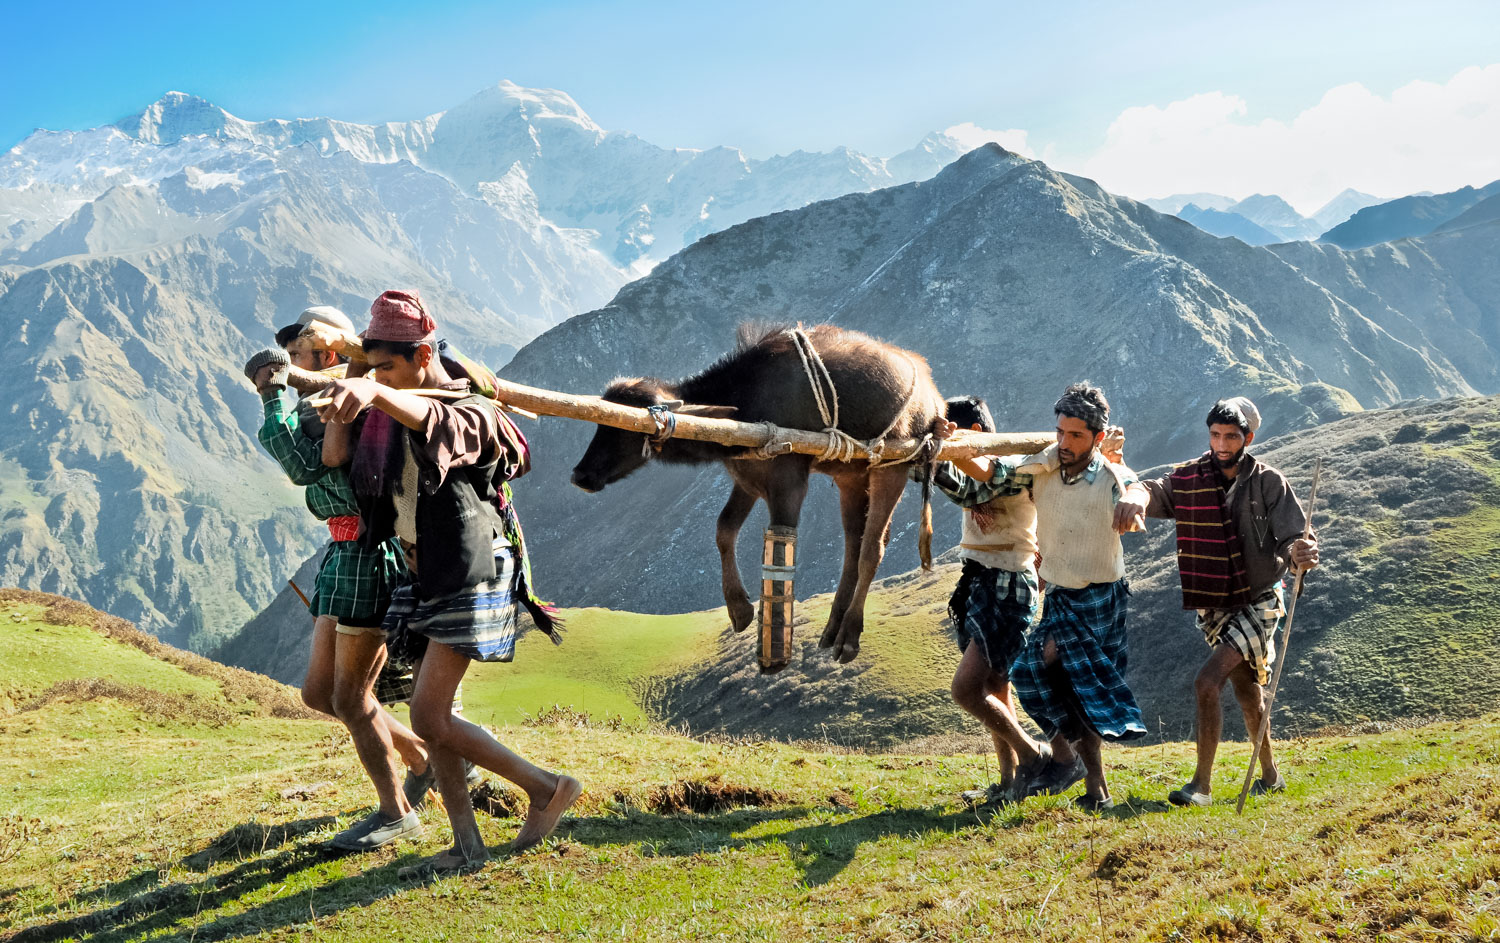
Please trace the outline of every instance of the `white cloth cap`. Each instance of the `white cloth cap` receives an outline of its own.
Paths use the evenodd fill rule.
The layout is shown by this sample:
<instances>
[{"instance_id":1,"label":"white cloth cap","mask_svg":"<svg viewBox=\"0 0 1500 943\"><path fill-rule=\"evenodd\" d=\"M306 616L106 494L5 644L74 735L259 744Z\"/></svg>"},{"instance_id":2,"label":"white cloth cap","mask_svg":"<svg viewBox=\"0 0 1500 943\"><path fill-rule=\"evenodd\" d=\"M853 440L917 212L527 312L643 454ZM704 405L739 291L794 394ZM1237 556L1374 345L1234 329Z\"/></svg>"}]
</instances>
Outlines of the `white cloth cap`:
<instances>
[{"instance_id":1,"label":"white cloth cap","mask_svg":"<svg viewBox=\"0 0 1500 943\"><path fill-rule=\"evenodd\" d=\"M329 325L349 334L355 334L355 328L350 318L335 307L324 305L310 307L304 310L295 323L302 326L306 326L314 322L319 322Z\"/></svg>"},{"instance_id":2,"label":"white cloth cap","mask_svg":"<svg viewBox=\"0 0 1500 943\"><path fill-rule=\"evenodd\" d=\"M1244 419L1244 423L1248 428L1249 432L1253 433L1257 431L1261 424L1261 416L1259 410L1251 400L1246 397L1240 396L1220 401L1222 405L1238 413Z\"/></svg>"}]
</instances>

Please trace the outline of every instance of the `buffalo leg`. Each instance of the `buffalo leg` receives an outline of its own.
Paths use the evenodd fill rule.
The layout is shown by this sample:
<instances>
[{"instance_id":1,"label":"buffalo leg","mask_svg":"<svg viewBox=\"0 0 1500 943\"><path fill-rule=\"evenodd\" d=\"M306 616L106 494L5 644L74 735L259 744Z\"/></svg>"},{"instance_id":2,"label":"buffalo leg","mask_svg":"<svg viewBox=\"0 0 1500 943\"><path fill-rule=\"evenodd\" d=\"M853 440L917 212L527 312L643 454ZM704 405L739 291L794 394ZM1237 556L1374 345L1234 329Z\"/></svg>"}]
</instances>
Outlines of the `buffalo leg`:
<instances>
[{"instance_id":1,"label":"buffalo leg","mask_svg":"<svg viewBox=\"0 0 1500 943\"><path fill-rule=\"evenodd\" d=\"M858 578L860 551L869 506L868 477L865 473L858 475L841 475L835 478L840 490L840 507L844 540L844 554L841 575L831 607L827 623L819 643L821 649L834 646L840 625L854 593Z\"/></svg>"},{"instance_id":2,"label":"buffalo leg","mask_svg":"<svg viewBox=\"0 0 1500 943\"><path fill-rule=\"evenodd\" d=\"M762 574L760 667L763 673L773 673L786 667L790 660L792 631L794 616L794 584L796 529L810 474L811 459L803 456L788 456L773 460L769 468L766 486L771 525L765 531Z\"/></svg>"},{"instance_id":3,"label":"buffalo leg","mask_svg":"<svg viewBox=\"0 0 1500 943\"><path fill-rule=\"evenodd\" d=\"M716 533L716 544L720 555L723 596L727 606L732 628L737 632L745 629L755 617L755 610L750 601L737 567L736 542L741 529L754 505L756 497L736 483L717 520Z\"/></svg>"},{"instance_id":4,"label":"buffalo leg","mask_svg":"<svg viewBox=\"0 0 1500 943\"><path fill-rule=\"evenodd\" d=\"M906 483L906 466L896 465L871 469L869 479L869 504L859 556L858 579L852 599L840 625L833 652L838 661L846 663L857 657L863 625L863 612L869 587L877 571L889 538L889 527L893 512L901 497Z\"/></svg>"}]
</instances>

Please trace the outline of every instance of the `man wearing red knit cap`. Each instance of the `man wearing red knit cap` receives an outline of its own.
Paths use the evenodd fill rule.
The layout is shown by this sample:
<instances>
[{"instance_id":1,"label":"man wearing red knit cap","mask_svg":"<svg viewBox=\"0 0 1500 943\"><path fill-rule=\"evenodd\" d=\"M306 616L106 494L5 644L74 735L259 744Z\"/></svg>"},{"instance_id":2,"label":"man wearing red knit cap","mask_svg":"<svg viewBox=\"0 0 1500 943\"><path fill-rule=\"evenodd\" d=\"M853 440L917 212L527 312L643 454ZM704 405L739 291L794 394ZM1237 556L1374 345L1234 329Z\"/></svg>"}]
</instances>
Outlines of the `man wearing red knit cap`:
<instances>
[{"instance_id":1,"label":"man wearing red knit cap","mask_svg":"<svg viewBox=\"0 0 1500 943\"><path fill-rule=\"evenodd\" d=\"M423 659L411 705L412 727L425 741L454 833L454 846L426 863L429 870L449 871L479 867L488 857L464 780L464 759L516 783L530 796L530 810L511 848L516 852L540 844L582 792L578 780L539 768L506 748L482 729L450 713L453 695L471 661L510 661L513 657L520 605L526 607L537 626L559 641L554 612L534 597L523 538L507 482L530 468L526 440L490 399L474 394L458 363L438 356L436 325L415 292L386 291L372 303L370 325L361 337L370 375L333 383L322 417L328 423L348 423L370 408L349 469L366 527L361 540L379 541L395 534L406 551L413 578L394 592L384 625L393 645L406 647Z\"/></svg>"}]
</instances>

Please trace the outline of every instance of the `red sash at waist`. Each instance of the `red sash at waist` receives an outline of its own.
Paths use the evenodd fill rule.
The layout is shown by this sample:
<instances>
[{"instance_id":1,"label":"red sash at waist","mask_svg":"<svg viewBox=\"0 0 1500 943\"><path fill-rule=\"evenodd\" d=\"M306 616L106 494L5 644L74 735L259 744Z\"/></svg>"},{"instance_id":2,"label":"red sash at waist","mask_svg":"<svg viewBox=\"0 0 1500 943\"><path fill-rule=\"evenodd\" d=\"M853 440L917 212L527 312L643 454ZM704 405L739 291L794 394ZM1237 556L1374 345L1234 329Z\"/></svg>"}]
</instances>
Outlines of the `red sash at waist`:
<instances>
[{"instance_id":1,"label":"red sash at waist","mask_svg":"<svg viewBox=\"0 0 1500 943\"><path fill-rule=\"evenodd\" d=\"M329 518L327 522L332 541L341 542L356 540L359 534L360 519L356 514Z\"/></svg>"}]
</instances>

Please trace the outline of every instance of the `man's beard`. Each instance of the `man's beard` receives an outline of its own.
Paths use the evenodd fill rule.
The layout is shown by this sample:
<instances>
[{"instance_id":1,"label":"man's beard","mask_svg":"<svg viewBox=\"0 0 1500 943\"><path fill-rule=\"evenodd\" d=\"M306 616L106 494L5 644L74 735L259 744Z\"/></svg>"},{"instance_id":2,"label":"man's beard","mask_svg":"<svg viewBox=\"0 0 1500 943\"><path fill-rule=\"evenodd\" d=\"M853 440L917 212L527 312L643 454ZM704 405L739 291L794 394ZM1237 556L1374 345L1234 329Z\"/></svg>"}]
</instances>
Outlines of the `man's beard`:
<instances>
[{"instance_id":1,"label":"man's beard","mask_svg":"<svg viewBox=\"0 0 1500 943\"><path fill-rule=\"evenodd\" d=\"M1234 453L1230 460L1226 461L1220 459L1217 453L1212 453L1216 467L1223 471L1237 467L1243 457L1244 451L1243 447Z\"/></svg>"}]
</instances>

